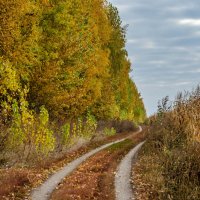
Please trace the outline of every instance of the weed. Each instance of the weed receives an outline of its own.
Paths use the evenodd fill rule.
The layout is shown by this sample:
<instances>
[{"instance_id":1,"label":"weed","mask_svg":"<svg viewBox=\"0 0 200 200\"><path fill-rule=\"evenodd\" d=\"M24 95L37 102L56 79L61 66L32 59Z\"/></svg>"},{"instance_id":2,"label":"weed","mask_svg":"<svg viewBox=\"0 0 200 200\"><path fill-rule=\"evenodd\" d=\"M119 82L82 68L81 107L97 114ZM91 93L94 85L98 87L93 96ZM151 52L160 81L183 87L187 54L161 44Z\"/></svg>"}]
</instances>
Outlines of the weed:
<instances>
[{"instance_id":1,"label":"weed","mask_svg":"<svg viewBox=\"0 0 200 200\"><path fill-rule=\"evenodd\" d=\"M140 193L138 199L158 199L163 200L167 199L174 200L195 200L200 199L200 153L200 147L199 143L200 139L200 87L197 87L197 89L191 92L179 93L174 102L169 102L168 97L164 98L160 103L158 109L158 114L150 119L152 125L149 132L148 139L140 155L140 159L136 169L137 178L135 180L138 184L138 193Z\"/></svg>"},{"instance_id":2,"label":"weed","mask_svg":"<svg viewBox=\"0 0 200 200\"><path fill-rule=\"evenodd\" d=\"M107 136L112 136L116 134L116 130L112 127L113 128L105 128L104 130L104 134Z\"/></svg>"},{"instance_id":3,"label":"weed","mask_svg":"<svg viewBox=\"0 0 200 200\"><path fill-rule=\"evenodd\" d=\"M119 149L121 149L132 146L134 145L133 141L129 139L127 139L123 141L112 145L107 149L110 151L115 151Z\"/></svg>"}]
</instances>

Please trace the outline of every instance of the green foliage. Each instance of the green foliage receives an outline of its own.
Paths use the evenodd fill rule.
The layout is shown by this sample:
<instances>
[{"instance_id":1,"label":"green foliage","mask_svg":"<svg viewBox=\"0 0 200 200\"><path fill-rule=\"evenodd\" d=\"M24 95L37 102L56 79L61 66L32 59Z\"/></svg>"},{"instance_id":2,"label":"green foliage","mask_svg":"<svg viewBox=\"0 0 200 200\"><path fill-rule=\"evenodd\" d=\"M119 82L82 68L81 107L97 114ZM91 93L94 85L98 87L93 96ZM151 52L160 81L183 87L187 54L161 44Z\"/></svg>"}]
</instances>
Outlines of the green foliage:
<instances>
[{"instance_id":1,"label":"green foliage","mask_svg":"<svg viewBox=\"0 0 200 200\"><path fill-rule=\"evenodd\" d=\"M60 139L61 137L61 145L64 147L71 145L75 142L76 142L78 138L92 139L90 138L95 134L97 126L97 122L94 116L92 115L88 112L86 116L87 117L80 117L76 120L75 120L70 123L65 123L61 128Z\"/></svg>"},{"instance_id":2,"label":"green foliage","mask_svg":"<svg viewBox=\"0 0 200 200\"><path fill-rule=\"evenodd\" d=\"M21 116L19 112L19 108L17 103L15 100L12 106L13 114L13 122L11 128L11 133L9 137L9 141L12 148L14 148L18 146L22 145L25 139L25 136L22 129L22 125Z\"/></svg>"},{"instance_id":3,"label":"green foliage","mask_svg":"<svg viewBox=\"0 0 200 200\"><path fill-rule=\"evenodd\" d=\"M55 144L55 139L53 133L53 131L49 129L48 125L49 121L49 117L48 112L45 108L44 106L40 108L40 112L38 120L37 117L29 110L27 108L27 102L25 101L21 101L21 103L20 108L16 101L15 100L12 106L13 112L13 117L9 136L8 145L10 148L21 152L25 157L27 153L30 154L30 151L36 152L40 158L42 155L46 155L50 152L54 150ZM22 152L24 149L27 149L27 152Z\"/></svg>"},{"instance_id":4,"label":"green foliage","mask_svg":"<svg viewBox=\"0 0 200 200\"><path fill-rule=\"evenodd\" d=\"M110 70L110 83L114 94L115 102L110 103L110 109L113 109L113 107L118 107L118 113L115 112L115 115L111 117L117 118L121 120L131 120L137 122L143 122L146 117L145 109L142 100L134 82L130 79L129 74L131 70L131 64L127 57L128 55L125 49L126 37L126 32L127 26L122 27L122 23L118 12L116 8L109 4L108 7L108 13L109 19L111 26L111 38L109 42L108 46L110 50L110 62L111 67ZM136 112L137 109L140 109L140 112Z\"/></svg>"},{"instance_id":5,"label":"green foliage","mask_svg":"<svg viewBox=\"0 0 200 200\"><path fill-rule=\"evenodd\" d=\"M45 105L49 112L51 117L60 120L69 120L83 116L89 109L97 119L129 119L142 121L145 117L145 112L137 112L136 115L144 115L143 117L134 117L134 110L137 102L141 101L137 91L130 85L134 84L129 79L130 65L125 48L126 37L125 36L126 28L121 26L121 20L116 8L102 0L72 1L41 1L13 0L11 1L0 1L0 7L2 11L7 9L8 12L1 12L1 19L4 19L1 24L2 36L0 42L2 60L8 60L15 65L14 72L16 74L18 82L15 86L20 85L29 89L28 98L29 105L38 112L40 106ZM4 101L5 107L8 105ZM4 34L5 31L10 34Z\"/></svg>"},{"instance_id":6,"label":"green foliage","mask_svg":"<svg viewBox=\"0 0 200 200\"><path fill-rule=\"evenodd\" d=\"M41 42L42 48L42 55L43 66L36 69L35 76L36 80L31 87L31 96L33 100L38 105L45 105L49 110L51 115L57 118L68 119L78 118L87 111L88 107L93 105L101 95L102 81L101 83L103 77L107 76L107 70L109 61L108 56L108 50L104 47L109 37L108 28L108 21L101 22L106 18L105 10L100 0L83 2L79 0L74 1L58 1L50 7L45 9L40 25L42 32ZM106 35L102 30L107 31Z\"/></svg>"},{"instance_id":7,"label":"green foliage","mask_svg":"<svg viewBox=\"0 0 200 200\"><path fill-rule=\"evenodd\" d=\"M64 124L61 128L61 142L63 146L64 144L64 146L68 144L69 144L70 138L70 125L71 124L68 123Z\"/></svg>"},{"instance_id":8,"label":"green foliage","mask_svg":"<svg viewBox=\"0 0 200 200\"><path fill-rule=\"evenodd\" d=\"M107 149L110 151L115 151L121 149L126 148L130 147L129 148L134 145L134 142L131 140L129 139L127 139L123 141L112 145Z\"/></svg>"},{"instance_id":9,"label":"green foliage","mask_svg":"<svg viewBox=\"0 0 200 200\"><path fill-rule=\"evenodd\" d=\"M105 128L104 131L103 131L106 136L112 136L116 134L116 130L112 127L113 128Z\"/></svg>"},{"instance_id":10,"label":"green foliage","mask_svg":"<svg viewBox=\"0 0 200 200\"><path fill-rule=\"evenodd\" d=\"M83 127L83 136L90 137L93 135L94 135L95 132L97 127L97 122L94 116L92 115L88 112L86 117L86 121Z\"/></svg>"},{"instance_id":11,"label":"green foliage","mask_svg":"<svg viewBox=\"0 0 200 200\"><path fill-rule=\"evenodd\" d=\"M16 70L9 62L5 61L4 62L2 58L0 58L0 114L3 119L4 123L8 123L8 121L11 117L12 113L12 105L14 100L22 98L21 97L21 87L19 79L19 77Z\"/></svg>"},{"instance_id":12,"label":"green foliage","mask_svg":"<svg viewBox=\"0 0 200 200\"><path fill-rule=\"evenodd\" d=\"M37 131L35 134L35 139L34 144L36 148L37 153L41 153L47 155L49 152L54 150L55 144L55 139L53 135L53 131L49 129L48 124L49 120L49 116L48 112L43 105L40 109L39 120L38 124Z\"/></svg>"},{"instance_id":13,"label":"green foliage","mask_svg":"<svg viewBox=\"0 0 200 200\"><path fill-rule=\"evenodd\" d=\"M95 133L97 126L97 122L94 116L92 115L88 112L85 118L79 118L73 123L72 124L72 134L73 136L77 136L82 137L89 138Z\"/></svg>"},{"instance_id":14,"label":"green foliage","mask_svg":"<svg viewBox=\"0 0 200 200\"><path fill-rule=\"evenodd\" d=\"M9 129L6 134L1 133L1 138L7 138L6 142L8 149L12 149L22 152L22 154L26 154L26 152L23 152L25 148L31 149L33 145L38 153L43 152L41 153L46 153L53 150L54 144L54 139L52 135L53 133L47 127L48 121L49 119L47 110L42 106L41 111L39 116L39 120L37 123L37 117L33 113L28 107L28 103L26 100L26 98L28 91L27 87L22 88L20 83L20 79L15 68L11 66L10 62L5 62L1 61L0 65L1 77L0 94L1 92L1 105L0 103L1 108L0 117L3 118L3 123L8 125Z\"/></svg>"}]
</instances>

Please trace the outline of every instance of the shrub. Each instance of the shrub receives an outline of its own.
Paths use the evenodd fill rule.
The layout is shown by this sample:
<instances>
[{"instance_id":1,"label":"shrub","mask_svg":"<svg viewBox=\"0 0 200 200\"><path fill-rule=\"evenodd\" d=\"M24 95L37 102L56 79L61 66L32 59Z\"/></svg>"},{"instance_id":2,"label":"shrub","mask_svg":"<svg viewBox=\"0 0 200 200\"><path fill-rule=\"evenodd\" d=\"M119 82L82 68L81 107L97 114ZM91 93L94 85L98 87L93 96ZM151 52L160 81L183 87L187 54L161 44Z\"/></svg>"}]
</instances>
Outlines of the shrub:
<instances>
[{"instance_id":1,"label":"shrub","mask_svg":"<svg viewBox=\"0 0 200 200\"><path fill-rule=\"evenodd\" d=\"M61 144L65 146L66 145L69 143L70 139L70 125L71 124L68 123L64 124L61 128Z\"/></svg>"},{"instance_id":2,"label":"shrub","mask_svg":"<svg viewBox=\"0 0 200 200\"><path fill-rule=\"evenodd\" d=\"M47 155L49 152L54 150L55 146L55 139L53 135L53 131L49 129L48 124L49 120L49 116L48 112L43 105L40 109L39 121L37 129L35 135L35 139L34 143L36 148L37 153Z\"/></svg>"},{"instance_id":3,"label":"shrub","mask_svg":"<svg viewBox=\"0 0 200 200\"><path fill-rule=\"evenodd\" d=\"M116 130L112 127L113 128L105 128L104 130L104 134L107 136L112 136L116 134Z\"/></svg>"},{"instance_id":4,"label":"shrub","mask_svg":"<svg viewBox=\"0 0 200 200\"><path fill-rule=\"evenodd\" d=\"M148 139L141 153L140 160L137 168L139 176L143 183L147 183L149 185L142 191L146 191L146 198L142 199L155 199L192 200L200 199L200 153L200 147L199 142L200 132L200 86L195 91L182 93L178 94L174 102L169 102L168 97L164 98L160 103L158 107L158 114L153 118L151 118L151 126ZM137 188L144 187L141 185Z\"/></svg>"}]
</instances>

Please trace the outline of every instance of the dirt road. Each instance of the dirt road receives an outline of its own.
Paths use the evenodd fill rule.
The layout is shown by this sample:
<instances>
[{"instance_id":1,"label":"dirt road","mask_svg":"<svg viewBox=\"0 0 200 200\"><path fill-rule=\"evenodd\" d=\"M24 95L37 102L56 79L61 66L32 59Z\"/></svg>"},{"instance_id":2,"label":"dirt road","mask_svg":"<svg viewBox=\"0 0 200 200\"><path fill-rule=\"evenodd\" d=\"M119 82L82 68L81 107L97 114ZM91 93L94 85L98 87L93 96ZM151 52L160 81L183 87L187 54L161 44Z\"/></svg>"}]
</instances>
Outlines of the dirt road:
<instances>
[{"instance_id":1,"label":"dirt road","mask_svg":"<svg viewBox=\"0 0 200 200\"><path fill-rule=\"evenodd\" d=\"M132 186L130 181L131 177L132 163L134 157L136 157L137 153L144 143L145 142L141 142L135 147L124 157L119 166L115 177L115 186L116 196L116 200L131 200L135 199L133 195Z\"/></svg>"},{"instance_id":2,"label":"dirt road","mask_svg":"<svg viewBox=\"0 0 200 200\"><path fill-rule=\"evenodd\" d=\"M108 149L106 148L113 146L111 145L119 144L121 143L127 139L127 137L123 139L122 139L112 142L109 143L95 149L87 153L75 160L70 163L63 168L59 171L53 175L47 180L39 187L33 190L31 194L31 199L34 200L48 200L50 197L53 191L55 190L59 183L60 183L64 180L63 179L72 174L72 172L77 171L77 168L83 163L84 163L93 156L95 157L97 153L101 152L103 150ZM133 134L137 134L141 132L142 131L141 127L139 127L139 131L136 131L138 132ZM77 199L72 197L72 198L69 199Z\"/></svg>"}]
</instances>

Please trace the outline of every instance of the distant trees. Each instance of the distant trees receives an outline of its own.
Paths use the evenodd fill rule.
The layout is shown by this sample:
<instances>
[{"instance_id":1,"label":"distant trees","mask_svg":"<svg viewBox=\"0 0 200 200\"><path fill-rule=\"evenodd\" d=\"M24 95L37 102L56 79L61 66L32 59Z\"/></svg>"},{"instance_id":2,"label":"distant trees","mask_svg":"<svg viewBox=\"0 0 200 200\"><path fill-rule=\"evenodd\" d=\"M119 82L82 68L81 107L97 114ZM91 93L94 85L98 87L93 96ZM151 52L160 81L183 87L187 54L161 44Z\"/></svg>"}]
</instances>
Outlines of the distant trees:
<instances>
[{"instance_id":1,"label":"distant trees","mask_svg":"<svg viewBox=\"0 0 200 200\"><path fill-rule=\"evenodd\" d=\"M110 61L111 69L110 67L111 82L113 90L115 94L115 99L119 112L119 119L126 119L138 121L143 121L146 115L144 106L140 95L137 90L135 83L130 79L129 74L131 68L131 64L128 58L128 54L125 48L126 38L126 30L127 26L123 27L117 8L113 7L111 3L108 6L108 15L111 26L111 35L110 40L108 44L110 51ZM138 114L137 110L140 110L140 113Z\"/></svg>"}]
</instances>

